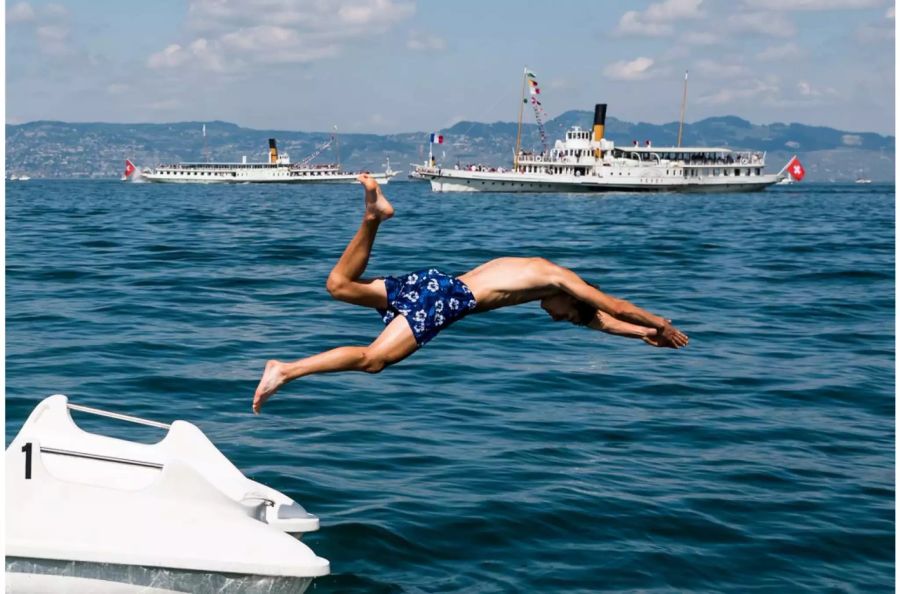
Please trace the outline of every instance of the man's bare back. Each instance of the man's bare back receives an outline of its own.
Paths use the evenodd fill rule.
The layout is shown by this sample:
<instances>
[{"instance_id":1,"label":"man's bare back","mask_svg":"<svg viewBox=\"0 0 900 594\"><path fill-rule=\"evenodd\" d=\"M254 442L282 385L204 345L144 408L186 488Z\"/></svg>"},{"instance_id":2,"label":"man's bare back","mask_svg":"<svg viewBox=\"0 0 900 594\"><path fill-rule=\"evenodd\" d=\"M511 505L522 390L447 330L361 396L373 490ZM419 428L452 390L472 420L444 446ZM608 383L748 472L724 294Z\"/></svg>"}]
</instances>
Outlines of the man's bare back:
<instances>
[{"instance_id":1,"label":"man's bare back","mask_svg":"<svg viewBox=\"0 0 900 594\"><path fill-rule=\"evenodd\" d=\"M487 262L458 277L462 281L471 289L478 303L475 312L480 313L499 308L538 300L558 292L559 289L552 284L552 279L547 276L546 260L539 258L502 257Z\"/></svg>"}]
</instances>

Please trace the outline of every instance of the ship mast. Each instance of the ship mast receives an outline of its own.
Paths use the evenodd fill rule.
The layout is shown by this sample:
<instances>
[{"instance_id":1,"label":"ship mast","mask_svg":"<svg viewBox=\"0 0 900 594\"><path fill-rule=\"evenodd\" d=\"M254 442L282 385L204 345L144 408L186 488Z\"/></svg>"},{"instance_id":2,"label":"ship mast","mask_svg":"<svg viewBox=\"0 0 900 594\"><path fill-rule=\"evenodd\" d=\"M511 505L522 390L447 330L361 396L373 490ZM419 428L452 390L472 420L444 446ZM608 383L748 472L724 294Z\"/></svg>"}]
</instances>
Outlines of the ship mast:
<instances>
[{"instance_id":1,"label":"ship mast","mask_svg":"<svg viewBox=\"0 0 900 594\"><path fill-rule=\"evenodd\" d=\"M202 133L204 145L203 153L207 163L210 161L210 157L208 149L206 129L205 122L202 126Z\"/></svg>"},{"instance_id":2,"label":"ship mast","mask_svg":"<svg viewBox=\"0 0 900 594\"><path fill-rule=\"evenodd\" d=\"M681 106L679 127L677 141L677 147L681 148L682 137L682 133L684 120L686 101L687 93L688 71L685 71L684 82L683 97Z\"/></svg>"},{"instance_id":3,"label":"ship mast","mask_svg":"<svg viewBox=\"0 0 900 594\"><path fill-rule=\"evenodd\" d=\"M340 160L339 143L337 133L338 129L336 125L333 125L334 132L335 150L338 168L340 168Z\"/></svg>"},{"instance_id":4,"label":"ship mast","mask_svg":"<svg viewBox=\"0 0 900 594\"><path fill-rule=\"evenodd\" d=\"M519 103L520 108L518 118L518 124L514 157L514 171L517 171L518 159L520 145L522 124L523 112L525 101L525 90L528 70L526 65L523 72L523 78L521 95L521 99Z\"/></svg>"}]
</instances>

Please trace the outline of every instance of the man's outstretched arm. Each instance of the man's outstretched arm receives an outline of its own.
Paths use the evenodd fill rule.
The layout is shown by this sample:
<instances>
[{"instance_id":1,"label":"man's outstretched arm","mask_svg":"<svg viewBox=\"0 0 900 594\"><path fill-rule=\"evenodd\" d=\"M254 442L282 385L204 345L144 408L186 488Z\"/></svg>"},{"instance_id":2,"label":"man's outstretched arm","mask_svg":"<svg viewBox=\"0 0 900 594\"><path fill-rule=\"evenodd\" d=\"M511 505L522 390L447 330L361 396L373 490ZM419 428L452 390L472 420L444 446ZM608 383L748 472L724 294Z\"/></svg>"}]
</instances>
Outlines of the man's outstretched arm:
<instances>
[{"instance_id":1,"label":"man's outstretched arm","mask_svg":"<svg viewBox=\"0 0 900 594\"><path fill-rule=\"evenodd\" d=\"M655 329L626 322L598 310L591 321L587 325L589 328L602 331L610 334L632 338L638 338L642 339L656 336L656 331Z\"/></svg>"},{"instance_id":2,"label":"man's outstretched arm","mask_svg":"<svg viewBox=\"0 0 900 594\"><path fill-rule=\"evenodd\" d=\"M620 320L608 314L603 313L598 310L592 320L587 325L589 328L602 331L609 334L633 338L638 338L653 346L662 347L667 346L671 348L679 348L671 344L665 344L658 339L658 330L654 328L650 328L634 324Z\"/></svg>"},{"instance_id":3,"label":"man's outstretched arm","mask_svg":"<svg viewBox=\"0 0 900 594\"><path fill-rule=\"evenodd\" d=\"M566 268L550 263L552 268L552 277L557 287L572 296L623 322L627 322L650 329L655 329L656 333L653 338L659 342L659 346L671 346L675 348L686 346L689 338L683 333L672 326L669 320L651 313L625 300L608 295L586 282L574 272Z\"/></svg>"}]
</instances>

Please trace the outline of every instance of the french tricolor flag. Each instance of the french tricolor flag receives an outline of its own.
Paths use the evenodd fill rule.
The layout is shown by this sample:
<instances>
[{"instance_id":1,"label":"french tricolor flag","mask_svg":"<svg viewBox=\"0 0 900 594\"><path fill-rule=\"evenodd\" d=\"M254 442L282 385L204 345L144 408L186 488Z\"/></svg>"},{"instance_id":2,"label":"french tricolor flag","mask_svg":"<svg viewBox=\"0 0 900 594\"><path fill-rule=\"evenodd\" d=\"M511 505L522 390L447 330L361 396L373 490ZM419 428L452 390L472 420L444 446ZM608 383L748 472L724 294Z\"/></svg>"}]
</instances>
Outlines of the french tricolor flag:
<instances>
[{"instance_id":1,"label":"french tricolor flag","mask_svg":"<svg viewBox=\"0 0 900 594\"><path fill-rule=\"evenodd\" d=\"M442 144L444 140L444 136L436 133L432 133L430 136L430 143L433 144Z\"/></svg>"}]
</instances>

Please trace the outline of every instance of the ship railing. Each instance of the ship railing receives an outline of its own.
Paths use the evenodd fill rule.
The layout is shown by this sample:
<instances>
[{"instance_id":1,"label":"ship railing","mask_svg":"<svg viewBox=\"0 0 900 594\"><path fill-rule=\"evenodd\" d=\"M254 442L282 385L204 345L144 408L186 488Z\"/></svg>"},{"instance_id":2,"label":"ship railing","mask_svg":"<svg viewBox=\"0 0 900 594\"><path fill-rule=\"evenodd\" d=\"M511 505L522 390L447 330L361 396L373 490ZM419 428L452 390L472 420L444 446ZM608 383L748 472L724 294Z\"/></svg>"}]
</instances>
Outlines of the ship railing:
<instances>
[{"instance_id":1,"label":"ship railing","mask_svg":"<svg viewBox=\"0 0 900 594\"><path fill-rule=\"evenodd\" d=\"M746 166L763 167L765 163L766 152L744 151L738 152L730 153L726 156L719 156L711 157L704 155L694 155L687 159L677 161L688 167L725 167Z\"/></svg>"},{"instance_id":2,"label":"ship railing","mask_svg":"<svg viewBox=\"0 0 900 594\"><path fill-rule=\"evenodd\" d=\"M560 158L553 152L548 154L544 153L536 153L521 151L520 150L517 161L522 162L536 163L551 162L556 162L553 157Z\"/></svg>"}]
</instances>

